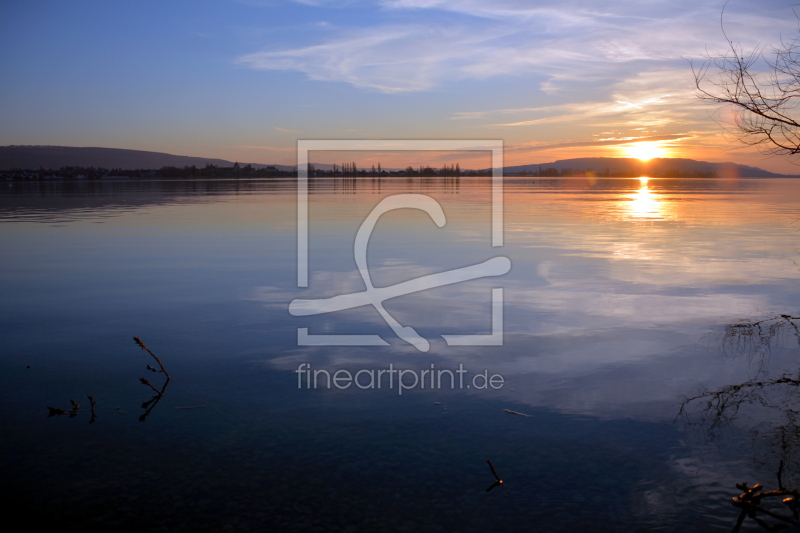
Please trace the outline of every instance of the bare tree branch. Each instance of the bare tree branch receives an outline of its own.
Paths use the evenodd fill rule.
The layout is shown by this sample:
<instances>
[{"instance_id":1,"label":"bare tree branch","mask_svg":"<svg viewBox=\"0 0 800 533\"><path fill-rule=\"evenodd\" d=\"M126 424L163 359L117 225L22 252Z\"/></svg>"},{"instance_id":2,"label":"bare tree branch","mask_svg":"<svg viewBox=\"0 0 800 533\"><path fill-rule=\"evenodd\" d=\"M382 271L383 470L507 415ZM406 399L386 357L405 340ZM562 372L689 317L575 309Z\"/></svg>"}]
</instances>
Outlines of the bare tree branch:
<instances>
[{"instance_id":1,"label":"bare tree branch","mask_svg":"<svg viewBox=\"0 0 800 533\"><path fill-rule=\"evenodd\" d=\"M724 6L721 16L722 31L730 49L720 55L706 54L707 59L697 68L690 62L699 98L732 111L733 117L728 129L741 142L746 145L759 147L763 153L770 155L800 155L800 50L800 37L789 39L781 38L779 46L770 46L768 52L765 46L758 46L747 52L742 46L729 38L722 22ZM760 70L758 65L763 65L767 69Z\"/></svg>"}]
</instances>

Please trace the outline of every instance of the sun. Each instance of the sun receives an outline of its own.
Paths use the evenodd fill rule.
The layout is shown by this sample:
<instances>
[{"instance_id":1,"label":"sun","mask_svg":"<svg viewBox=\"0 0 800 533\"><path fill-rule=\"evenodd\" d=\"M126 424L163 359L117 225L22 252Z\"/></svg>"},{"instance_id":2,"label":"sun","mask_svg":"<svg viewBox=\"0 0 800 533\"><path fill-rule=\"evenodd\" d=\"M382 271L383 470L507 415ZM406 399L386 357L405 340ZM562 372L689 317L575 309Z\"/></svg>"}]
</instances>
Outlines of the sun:
<instances>
[{"instance_id":1,"label":"sun","mask_svg":"<svg viewBox=\"0 0 800 533\"><path fill-rule=\"evenodd\" d=\"M647 161L654 158L665 157L667 152L663 146L657 142L637 142L624 147L626 153L628 157L636 158L642 161Z\"/></svg>"}]
</instances>

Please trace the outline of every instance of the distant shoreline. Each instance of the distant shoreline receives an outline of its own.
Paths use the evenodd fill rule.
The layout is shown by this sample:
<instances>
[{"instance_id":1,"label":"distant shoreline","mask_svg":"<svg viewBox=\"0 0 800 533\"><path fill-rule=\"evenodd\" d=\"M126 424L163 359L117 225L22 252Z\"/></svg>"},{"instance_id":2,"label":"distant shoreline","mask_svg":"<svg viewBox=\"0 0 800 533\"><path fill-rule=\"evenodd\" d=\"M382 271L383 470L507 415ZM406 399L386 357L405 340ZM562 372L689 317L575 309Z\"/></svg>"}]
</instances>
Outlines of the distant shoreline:
<instances>
[{"instance_id":1,"label":"distant shoreline","mask_svg":"<svg viewBox=\"0 0 800 533\"><path fill-rule=\"evenodd\" d=\"M110 182L139 181L206 181L297 180L297 172L283 172L271 174L233 175L226 173L214 175L193 175L185 176L163 175L155 171L144 171L143 175L111 174L104 172L85 171L81 172L39 171L27 169L19 170L0 171L0 181L9 182ZM618 173L603 175L584 173L549 175L512 173L503 173L504 178L520 180L537 180L550 181L562 179L584 179L588 180L625 179L683 180L702 179L724 180L737 179L797 179L799 175L746 176L721 176L714 173L702 173L662 175L648 175L629 173ZM318 175L309 177L310 181L323 180L342 180L362 182L381 180L457 181L462 179L491 178L491 173L480 172L464 172L461 176L417 175L411 176L394 172L385 172L379 176Z\"/></svg>"},{"instance_id":2,"label":"distant shoreline","mask_svg":"<svg viewBox=\"0 0 800 533\"><path fill-rule=\"evenodd\" d=\"M218 159L174 155L160 152L98 147L36 146L12 145L0 147L0 179L17 174L20 179L32 179L37 174L46 177L86 179L122 177L199 178L244 177L288 177L297 175L297 166L273 164L241 163ZM532 177L723 177L794 177L775 173L755 167L728 162L718 163L681 158L653 158L648 160L614 157L581 157L540 163L504 166L504 175ZM371 168L372 163L362 165L358 162L335 164L311 163L308 168L310 176L325 177L399 177L470 176L491 175L491 168L462 170L457 162L458 156L453 154L451 163L434 168L428 164L400 167L382 168L378 162Z\"/></svg>"}]
</instances>

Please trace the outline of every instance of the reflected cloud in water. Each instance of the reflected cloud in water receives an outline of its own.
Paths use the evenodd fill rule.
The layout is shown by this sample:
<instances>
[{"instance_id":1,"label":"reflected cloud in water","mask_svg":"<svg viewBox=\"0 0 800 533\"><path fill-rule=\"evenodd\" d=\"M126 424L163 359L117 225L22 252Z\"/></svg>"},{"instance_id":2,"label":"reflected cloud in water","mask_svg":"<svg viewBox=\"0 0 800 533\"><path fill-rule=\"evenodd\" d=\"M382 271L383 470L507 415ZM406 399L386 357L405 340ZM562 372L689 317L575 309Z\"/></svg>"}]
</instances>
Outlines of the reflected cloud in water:
<instances>
[{"instance_id":1,"label":"reflected cloud in water","mask_svg":"<svg viewBox=\"0 0 800 533\"><path fill-rule=\"evenodd\" d=\"M406 501L410 513L424 508L434 490L442 494L424 516L479 508L486 518L474 530L514 529L497 523L496 500L474 500L469 494L485 496L488 457L509 484L488 495L507 498L515 523L555 530L542 510L556 504L569 516L586 510L588 530L597 523L595 510L619 504L608 524L618 530L689 529L682 527L700 495L710 502L699 523L729 524L732 471L741 469L678 446L679 432L672 423L682 397L750 381L759 366L729 345L726 357L719 350L727 326L749 323L740 317L794 312L800 293L794 264L800 192L790 180L696 180L510 180L506 187L506 243L502 251L491 248L487 186L419 184L415 190L440 200L449 222L441 229L417 214L388 216L378 224L366 258L377 287L480 262L498 253L510 257L513 270L504 276L452 285L387 300L387 310L431 341L431 352L423 354L398 338L371 306L311 317L291 317L288 302L365 290L352 256L355 230L384 194L409 191L407 182L360 183L318 189L310 195L310 288L296 288L295 189L259 183L132 184L130 192L85 188L39 196L43 188L0 200L0 219L13 220L0 235L4 305L0 309L7 349L6 392L19 387L55 400L76 397L89 367L102 423L90 429L111 428L123 445L132 434L114 428L137 423L135 417L111 416L113 406L140 403L150 391L135 381L143 363L116 348L133 327L168 356L168 366L179 381L163 397L139 438L159 437L164 464L179 462L187 471L162 488L192 502L202 496L180 486L205 488L219 479L198 456L217 461L225 448L237 456L225 471L242 477L254 498L231 510L233 517L254 502L274 501L276 517L299 501L320 502L320 507L295 513L301 518L346 505L358 510ZM416 390L399 398L395 392L350 390L298 391L296 370L302 362L321 369L456 368L505 376L501 390ZM440 334L485 334L491 329L490 298L493 287L505 289L504 346L447 348ZM298 347L299 327L312 333L381 334L390 347ZM50 424L51 433L11 432L8 458L36 452L40 444L60 430L37 401L31 420ZM796 367L797 345L772 343L768 352L768 364L779 373ZM144 445L129 474L113 476L123 485L156 459ZM214 405L195 419L179 406ZM584 501L575 504L575 485L594 488ZM120 370L128 389L118 391L112 375ZM216 486L227 497L240 478ZM62 217L75 221L56 228L43 223ZM467 483L457 482L474 466L476 475ZM540 481L562 485L543 493ZM358 480L352 493L337 484ZM502 409L530 414L531 418L505 414ZM357 488L368 484L373 489L367 497ZM639 512L645 527L630 523ZM27 358L32 369L16 369Z\"/></svg>"},{"instance_id":2,"label":"reflected cloud in water","mask_svg":"<svg viewBox=\"0 0 800 533\"><path fill-rule=\"evenodd\" d=\"M504 374L508 385L496 393L530 405L604 417L632 416L646 419L671 420L683 392L701 382L718 383L721 376L742 372L741 364L710 357L707 336L722 321L778 307L795 293L796 268L786 256L796 238L781 216L766 215L757 231L742 224L741 214L776 194L764 185L734 184L749 193L720 201L714 192L702 208L702 195L719 190L719 183L645 179L588 182L516 183L508 187L507 241L502 253L511 257L513 271L498 280L465 283L389 300L386 307L404 324L414 325L431 343L431 352L423 358L401 346L378 314L366 307L295 323L321 333L365 333L382 335L392 346L382 349L297 347L292 354L273 359L271 365L292 371L298 362L378 368L389 362L414 368L462 363ZM487 225L469 210L481 200L477 194L464 205L443 202L451 232L414 226L408 230L402 217L388 221L370 253L371 272L384 286L485 259L478 243L486 241ZM326 235L325 267L312 270L311 288L277 287L254 289L249 297L283 313L293 298L331 296L365 289L352 264L352 236L347 238L343 218L336 219L341 235ZM497 348L447 348L440 334L486 332L490 326L488 298L493 285L505 288L505 344ZM592 211L604 214L591 222L573 223L576 208L590 218ZM365 213L377 200L373 195L356 198ZM361 220L355 219L349 226L352 233Z\"/></svg>"}]
</instances>

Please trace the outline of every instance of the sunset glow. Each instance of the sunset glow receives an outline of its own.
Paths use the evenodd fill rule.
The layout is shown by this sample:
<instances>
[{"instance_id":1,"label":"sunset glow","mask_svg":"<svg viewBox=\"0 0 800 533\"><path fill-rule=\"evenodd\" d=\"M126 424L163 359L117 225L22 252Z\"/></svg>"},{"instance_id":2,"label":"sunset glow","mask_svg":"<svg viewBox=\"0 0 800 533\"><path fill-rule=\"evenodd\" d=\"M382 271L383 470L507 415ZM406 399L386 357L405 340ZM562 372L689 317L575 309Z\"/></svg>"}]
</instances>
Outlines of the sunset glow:
<instances>
[{"instance_id":1,"label":"sunset glow","mask_svg":"<svg viewBox=\"0 0 800 533\"><path fill-rule=\"evenodd\" d=\"M647 161L654 158L666 157L668 156L667 152L661 143L655 142L640 142L638 143L634 143L625 147L626 156L636 158L642 161Z\"/></svg>"},{"instance_id":2,"label":"sunset glow","mask_svg":"<svg viewBox=\"0 0 800 533\"><path fill-rule=\"evenodd\" d=\"M783 158L764 159L754 146L734 151L707 106L697 103L691 69L684 59L698 61L730 46L720 30L718 8L699 3L668 7L625 1L608 3L601 11L585 0L572 4L526 2L521 0L452 2L399 0L388 2L211 0L206 8L189 10L150 0L98 9L93 2L55 3L40 11L19 0L3 2L0 38L5 52L3 97L0 101L0 144L121 148L266 165L295 165L298 139L443 139L482 138L503 139L507 166L543 165L563 159L593 157L629 157L645 161L661 157L681 157L712 162L733 162L791 174L798 170ZM780 35L797 31L791 6L773 5L768 11L740 1L735 9L745 33L731 38L777 44ZM380 157L383 167L403 168L428 163L421 159ZM140 47L118 37L122 20L126 34L152 36ZM429 164L460 163L462 168L482 168L463 156ZM114 90L97 89L95 78L120 80ZM723 113L716 118L724 122L734 119Z\"/></svg>"},{"instance_id":3,"label":"sunset glow","mask_svg":"<svg viewBox=\"0 0 800 533\"><path fill-rule=\"evenodd\" d=\"M9 521L54 531L510 532L545 531L773 531L800 523L796 501L800 487L800 374L800 108L794 107L800 73L800 12L786 1L649 2L638 0L219 0L0 1L0 339L0 397L7 426L0 447Z\"/></svg>"}]
</instances>

